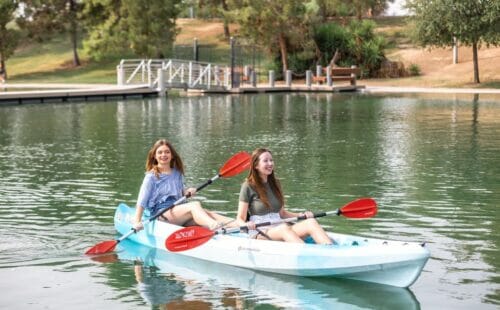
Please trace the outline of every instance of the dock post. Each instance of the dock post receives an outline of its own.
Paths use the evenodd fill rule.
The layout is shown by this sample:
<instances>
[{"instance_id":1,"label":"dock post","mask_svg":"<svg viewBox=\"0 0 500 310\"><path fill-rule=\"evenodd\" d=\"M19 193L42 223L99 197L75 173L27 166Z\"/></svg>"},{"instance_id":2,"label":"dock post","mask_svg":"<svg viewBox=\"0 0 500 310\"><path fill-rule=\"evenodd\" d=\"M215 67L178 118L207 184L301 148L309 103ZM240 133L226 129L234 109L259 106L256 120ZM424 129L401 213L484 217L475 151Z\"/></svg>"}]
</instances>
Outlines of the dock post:
<instances>
[{"instance_id":1,"label":"dock post","mask_svg":"<svg viewBox=\"0 0 500 310\"><path fill-rule=\"evenodd\" d=\"M257 83L257 79L255 70L251 70L251 71L250 75L251 73L250 79L252 87L256 87Z\"/></svg>"},{"instance_id":2,"label":"dock post","mask_svg":"<svg viewBox=\"0 0 500 310\"><path fill-rule=\"evenodd\" d=\"M163 69L159 69L157 70L158 80L158 88L157 86L158 95L161 97L165 96L165 72Z\"/></svg>"},{"instance_id":3,"label":"dock post","mask_svg":"<svg viewBox=\"0 0 500 310\"><path fill-rule=\"evenodd\" d=\"M316 67L316 77L318 78L317 81L317 85L320 85L320 81L319 77L323 76L322 75L322 66L318 65Z\"/></svg>"},{"instance_id":4,"label":"dock post","mask_svg":"<svg viewBox=\"0 0 500 310\"><path fill-rule=\"evenodd\" d=\"M122 65L121 64L117 66L117 85L121 86L125 85L125 71Z\"/></svg>"},{"instance_id":5,"label":"dock post","mask_svg":"<svg viewBox=\"0 0 500 310\"><path fill-rule=\"evenodd\" d=\"M355 73L353 73L355 72L351 73L351 85L356 86L356 82L357 78ZM352 65L351 68L351 69L355 69L357 68L356 65Z\"/></svg>"},{"instance_id":6,"label":"dock post","mask_svg":"<svg viewBox=\"0 0 500 310\"><path fill-rule=\"evenodd\" d=\"M311 70L307 70L306 73L306 85L307 87L311 87L312 76L312 72Z\"/></svg>"},{"instance_id":7,"label":"dock post","mask_svg":"<svg viewBox=\"0 0 500 310\"><path fill-rule=\"evenodd\" d=\"M275 74L274 70L270 70L269 73L269 87L274 87L275 83Z\"/></svg>"},{"instance_id":8,"label":"dock post","mask_svg":"<svg viewBox=\"0 0 500 310\"><path fill-rule=\"evenodd\" d=\"M286 85L287 87L291 87L292 81L292 72L291 70L287 70L286 73Z\"/></svg>"},{"instance_id":9,"label":"dock post","mask_svg":"<svg viewBox=\"0 0 500 310\"><path fill-rule=\"evenodd\" d=\"M327 66L326 68L327 72L326 70L326 75L327 85L331 87L332 85L333 87L333 82L331 74L331 66Z\"/></svg>"}]
</instances>

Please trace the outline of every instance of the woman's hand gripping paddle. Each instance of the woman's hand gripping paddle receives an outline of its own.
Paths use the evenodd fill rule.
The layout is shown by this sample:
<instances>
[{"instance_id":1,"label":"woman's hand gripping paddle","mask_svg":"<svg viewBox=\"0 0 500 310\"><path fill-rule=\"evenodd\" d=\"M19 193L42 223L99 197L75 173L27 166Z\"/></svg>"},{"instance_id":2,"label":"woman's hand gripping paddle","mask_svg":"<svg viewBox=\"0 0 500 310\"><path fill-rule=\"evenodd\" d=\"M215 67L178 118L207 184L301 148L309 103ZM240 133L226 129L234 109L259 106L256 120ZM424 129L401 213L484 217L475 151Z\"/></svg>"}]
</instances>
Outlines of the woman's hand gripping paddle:
<instances>
[{"instance_id":1,"label":"woman's hand gripping paddle","mask_svg":"<svg viewBox=\"0 0 500 310\"><path fill-rule=\"evenodd\" d=\"M200 191L214 181L221 177L226 178L234 176L250 168L251 155L246 152L239 152L231 157L221 168L218 174L201 185L195 190ZM95 245L84 253L88 255L103 254L113 251L117 244L137 231L132 228L131 231L116 240L103 241ZM142 223L144 226L157 218L166 211L166 209L159 212ZM174 203L174 206L184 202L188 197L184 196Z\"/></svg>"},{"instance_id":2,"label":"woman's hand gripping paddle","mask_svg":"<svg viewBox=\"0 0 500 310\"><path fill-rule=\"evenodd\" d=\"M214 236L218 234L224 234L238 232L247 229L247 226L212 231L206 228L198 226L190 226L178 230L170 235L166 240L165 245L168 250L172 252L175 252L187 250L200 246L209 240ZM334 214L356 219L369 218L375 216L377 212L377 205L374 199L368 198L362 198L351 202L339 209L333 211L314 213L314 218L322 217ZM302 216L284 219L272 222L264 222L256 224L256 227L267 226L275 224L290 222L307 219L305 215Z\"/></svg>"}]
</instances>

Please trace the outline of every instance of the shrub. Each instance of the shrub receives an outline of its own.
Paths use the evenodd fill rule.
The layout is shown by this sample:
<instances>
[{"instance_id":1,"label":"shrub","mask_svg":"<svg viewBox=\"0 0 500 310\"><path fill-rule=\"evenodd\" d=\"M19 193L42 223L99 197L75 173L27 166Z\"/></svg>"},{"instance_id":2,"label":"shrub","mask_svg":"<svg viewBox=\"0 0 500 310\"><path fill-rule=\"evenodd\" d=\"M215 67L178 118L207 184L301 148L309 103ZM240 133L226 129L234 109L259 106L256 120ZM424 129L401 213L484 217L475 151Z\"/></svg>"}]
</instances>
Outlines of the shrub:
<instances>
[{"instance_id":1,"label":"shrub","mask_svg":"<svg viewBox=\"0 0 500 310\"><path fill-rule=\"evenodd\" d=\"M409 68L408 66L409 75L412 76L419 76L421 74L421 70L419 66L416 64L410 64Z\"/></svg>"}]
</instances>

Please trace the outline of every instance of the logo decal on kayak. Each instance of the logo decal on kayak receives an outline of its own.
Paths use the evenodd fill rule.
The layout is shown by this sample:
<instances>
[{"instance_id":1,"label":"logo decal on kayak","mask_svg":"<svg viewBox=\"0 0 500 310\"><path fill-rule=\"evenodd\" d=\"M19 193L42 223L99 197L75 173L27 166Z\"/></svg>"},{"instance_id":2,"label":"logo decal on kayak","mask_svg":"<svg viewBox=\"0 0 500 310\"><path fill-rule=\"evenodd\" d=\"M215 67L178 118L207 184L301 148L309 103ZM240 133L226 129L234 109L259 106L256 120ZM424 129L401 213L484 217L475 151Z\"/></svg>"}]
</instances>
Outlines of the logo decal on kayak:
<instances>
[{"instance_id":1,"label":"logo decal on kayak","mask_svg":"<svg viewBox=\"0 0 500 310\"><path fill-rule=\"evenodd\" d=\"M261 250L257 248L244 247L240 246L238 247L238 251L251 251L258 252Z\"/></svg>"}]
</instances>

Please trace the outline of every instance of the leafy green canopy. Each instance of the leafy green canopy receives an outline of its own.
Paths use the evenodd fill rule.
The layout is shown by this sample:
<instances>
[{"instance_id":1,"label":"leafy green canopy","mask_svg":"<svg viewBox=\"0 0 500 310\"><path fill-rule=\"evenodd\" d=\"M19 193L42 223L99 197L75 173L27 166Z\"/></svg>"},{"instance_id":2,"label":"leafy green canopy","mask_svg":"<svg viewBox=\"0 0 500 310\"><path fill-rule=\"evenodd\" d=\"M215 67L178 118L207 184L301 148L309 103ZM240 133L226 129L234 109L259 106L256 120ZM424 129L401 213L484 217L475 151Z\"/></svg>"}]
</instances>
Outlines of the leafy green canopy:
<instances>
[{"instance_id":1,"label":"leafy green canopy","mask_svg":"<svg viewBox=\"0 0 500 310\"><path fill-rule=\"evenodd\" d=\"M453 37L457 38L462 44L469 45L481 42L498 45L500 42L500 1L496 0L435 0L431 1L423 0L409 0L407 6L414 14L411 18L415 26L415 38L424 46L440 46L444 47L453 45Z\"/></svg>"},{"instance_id":2,"label":"leafy green canopy","mask_svg":"<svg viewBox=\"0 0 500 310\"><path fill-rule=\"evenodd\" d=\"M88 38L84 43L84 47L87 53L95 59L99 59L107 55L114 55L128 51L137 56L147 58L165 58L171 53L173 42L178 31L175 26L175 21L180 11L180 0L138 0L132 1L94 0L88 2L83 13L90 16L95 11L95 18L88 20L91 24Z\"/></svg>"},{"instance_id":3,"label":"leafy green canopy","mask_svg":"<svg viewBox=\"0 0 500 310\"><path fill-rule=\"evenodd\" d=\"M0 67L5 75L6 70L5 65L5 61L11 56L12 56L19 42L20 35L19 31L12 27L7 27L14 19L14 14L18 7L17 1L7 0L0 0Z\"/></svg>"}]
</instances>

